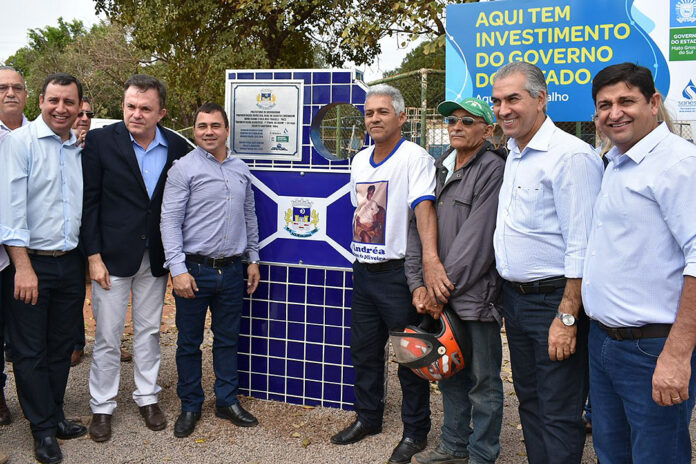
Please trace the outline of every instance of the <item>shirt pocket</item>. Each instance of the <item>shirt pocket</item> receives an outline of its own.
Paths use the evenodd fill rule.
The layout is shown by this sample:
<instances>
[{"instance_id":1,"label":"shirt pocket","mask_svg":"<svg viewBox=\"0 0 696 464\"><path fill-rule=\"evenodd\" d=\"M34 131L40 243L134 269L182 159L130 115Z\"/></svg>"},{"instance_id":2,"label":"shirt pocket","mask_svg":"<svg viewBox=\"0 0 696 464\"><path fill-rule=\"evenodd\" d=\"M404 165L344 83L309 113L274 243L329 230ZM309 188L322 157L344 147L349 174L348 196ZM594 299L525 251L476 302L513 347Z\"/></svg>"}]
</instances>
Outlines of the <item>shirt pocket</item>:
<instances>
[{"instance_id":1,"label":"shirt pocket","mask_svg":"<svg viewBox=\"0 0 696 464\"><path fill-rule=\"evenodd\" d=\"M514 189L515 200L512 214L516 222L525 228L533 230L540 228L542 214L543 188L541 184L531 186L516 186Z\"/></svg>"},{"instance_id":2,"label":"shirt pocket","mask_svg":"<svg viewBox=\"0 0 696 464\"><path fill-rule=\"evenodd\" d=\"M453 212L455 216L457 225L462 224L469 216L471 211L472 203L472 198L459 198L453 200L452 205Z\"/></svg>"}]
</instances>

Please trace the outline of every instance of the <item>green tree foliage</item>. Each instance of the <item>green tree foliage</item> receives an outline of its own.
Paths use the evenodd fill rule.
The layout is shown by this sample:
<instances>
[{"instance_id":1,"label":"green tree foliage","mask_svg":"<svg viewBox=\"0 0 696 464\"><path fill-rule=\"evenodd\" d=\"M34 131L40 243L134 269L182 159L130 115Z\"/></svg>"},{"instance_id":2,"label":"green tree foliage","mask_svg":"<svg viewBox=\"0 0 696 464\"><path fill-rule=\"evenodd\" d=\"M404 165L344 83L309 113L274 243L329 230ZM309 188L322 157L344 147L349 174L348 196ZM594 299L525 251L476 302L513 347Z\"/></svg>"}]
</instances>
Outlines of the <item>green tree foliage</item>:
<instances>
[{"instance_id":1,"label":"green tree foliage","mask_svg":"<svg viewBox=\"0 0 696 464\"><path fill-rule=\"evenodd\" d=\"M417 48L408 53L399 67L384 74L385 78L408 74L401 78L388 83L400 89L408 107L421 107L421 88L423 84L422 75L417 71L424 70L436 70L445 71L445 48L434 45L434 41L422 42ZM443 72L426 72L427 88L426 95L428 108L434 108L439 104L445 92L445 76Z\"/></svg>"}]
</instances>

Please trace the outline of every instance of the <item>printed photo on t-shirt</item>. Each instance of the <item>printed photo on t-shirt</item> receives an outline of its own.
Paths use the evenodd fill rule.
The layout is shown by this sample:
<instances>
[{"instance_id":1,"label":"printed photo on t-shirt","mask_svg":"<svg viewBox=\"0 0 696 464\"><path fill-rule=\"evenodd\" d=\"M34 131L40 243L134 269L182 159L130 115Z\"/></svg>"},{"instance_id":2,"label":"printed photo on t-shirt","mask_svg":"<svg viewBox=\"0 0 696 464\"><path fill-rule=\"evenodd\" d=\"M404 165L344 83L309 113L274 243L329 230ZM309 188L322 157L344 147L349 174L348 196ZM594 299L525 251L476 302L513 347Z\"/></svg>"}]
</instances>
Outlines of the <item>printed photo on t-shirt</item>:
<instances>
[{"instance_id":1,"label":"printed photo on t-shirt","mask_svg":"<svg viewBox=\"0 0 696 464\"><path fill-rule=\"evenodd\" d=\"M385 244L385 238L386 214L388 181L380 181L382 182L362 183L356 184L356 190L357 206L354 214L353 227L353 241L356 242L374 244Z\"/></svg>"}]
</instances>

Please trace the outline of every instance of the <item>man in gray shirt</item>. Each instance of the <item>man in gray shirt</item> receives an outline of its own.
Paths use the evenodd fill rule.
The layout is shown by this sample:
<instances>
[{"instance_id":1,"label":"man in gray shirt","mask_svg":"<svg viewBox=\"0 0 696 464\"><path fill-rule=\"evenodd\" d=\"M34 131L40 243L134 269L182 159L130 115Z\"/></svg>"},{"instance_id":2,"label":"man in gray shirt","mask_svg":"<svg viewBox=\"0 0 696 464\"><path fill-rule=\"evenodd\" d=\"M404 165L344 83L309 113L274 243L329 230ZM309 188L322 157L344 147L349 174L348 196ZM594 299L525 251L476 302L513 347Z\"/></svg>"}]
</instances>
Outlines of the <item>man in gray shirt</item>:
<instances>
[{"instance_id":1,"label":"man in gray shirt","mask_svg":"<svg viewBox=\"0 0 696 464\"><path fill-rule=\"evenodd\" d=\"M176 356L178 375L177 392L180 398L182 411L175 424L174 435L181 438L192 434L200 417L205 395L201 386L201 352L206 312L210 307L213 336L213 360L215 376L216 416L227 419L241 427L257 426L257 419L241 407L238 400L237 345L243 298L243 273L241 260L244 256L248 261L247 293L254 293L259 281L258 229L250 171L243 161L230 155L226 145L229 134L229 122L224 109L218 104L206 103L198 109L194 118L194 135L197 148L176 162L169 171L164 193L161 217L161 230L166 259L165 266L171 273L176 303L176 324L179 332Z\"/></svg>"}]
</instances>

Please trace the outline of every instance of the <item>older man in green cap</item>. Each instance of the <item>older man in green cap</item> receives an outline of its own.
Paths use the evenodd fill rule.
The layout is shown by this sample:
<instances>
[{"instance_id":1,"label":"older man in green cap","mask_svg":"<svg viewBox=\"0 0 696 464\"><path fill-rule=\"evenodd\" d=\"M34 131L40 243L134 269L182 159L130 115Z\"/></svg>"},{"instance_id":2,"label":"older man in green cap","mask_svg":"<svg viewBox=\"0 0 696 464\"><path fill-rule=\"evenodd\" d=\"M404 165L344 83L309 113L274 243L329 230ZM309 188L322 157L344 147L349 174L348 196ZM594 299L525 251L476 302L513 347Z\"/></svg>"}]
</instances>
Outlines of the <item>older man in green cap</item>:
<instances>
[{"instance_id":1,"label":"older man in green cap","mask_svg":"<svg viewBox=\"0 0 696 464\"><path fill-rule=\"evenodd\" d=\"M501 186L505 162L505 150L494 148L488 140L494 130L494 114L486 102L476 98L466 98L459 101L444 101L437 108L445 118L452 150L436 161L436 204L438 220L438 253L449 278L456 285L447 302L440 302L429 296L424 284L416 223L411 223L406 262L406 272L414 303L419 312L438 318L444 304L450 306L464 323L466 335L471 341L473 355L466 362L469 367L438 383L443 399L444 419L440 443L436 448L423 451L414 456L412 462L421 464L444 463L492 463L497 459L500 449L499 439L503 412L503 390L500 375L502 349L500 333L501 315L500 298L501 280L495 268L493 241L499 190Z\"/></svg>"}]
</instances>

